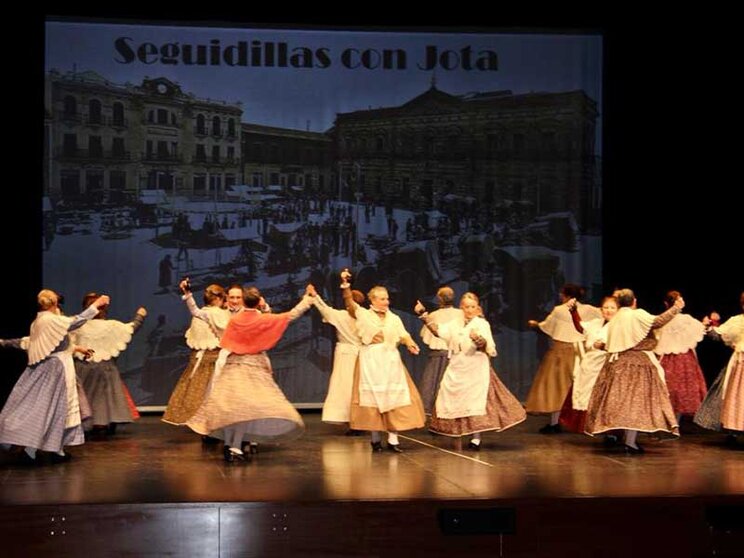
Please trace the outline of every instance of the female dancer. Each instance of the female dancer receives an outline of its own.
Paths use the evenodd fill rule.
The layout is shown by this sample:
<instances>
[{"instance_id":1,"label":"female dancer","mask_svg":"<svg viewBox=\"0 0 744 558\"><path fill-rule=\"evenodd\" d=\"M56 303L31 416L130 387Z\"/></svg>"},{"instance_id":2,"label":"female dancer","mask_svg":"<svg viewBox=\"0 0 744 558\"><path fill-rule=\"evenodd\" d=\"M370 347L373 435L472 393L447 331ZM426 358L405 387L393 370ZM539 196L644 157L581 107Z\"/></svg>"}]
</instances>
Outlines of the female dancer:
<instances>
[{"instance_id":1,"label":"female dancer","mask_svg":"<svg viewBox=\"0 0 744 558\"><path fill-rule=\"evenodd\" d=\"M643 310L637 309L635 295L630 289L622 289L615 292L619 309L608 325L607 359L594 386L587 410L586 433L593 435L619 429L625 429L625 451L630 454L640 454L645 452L636 442L638 432L665 432L678 437L678 426L664 379L664 373L653 351L656 344L656 338L653 331L668 323L684 306L684 298L678 297L671 308L659 316L654 316Z\"/></svg>"},{"instance_id":2,"label":"female dancer","mask_svg":"<svg viewBox=\"0 0 744 558\"><path fill-rule=\"evenodd\" d=\"M226 301L226 292L220 285L212 284L206 287L203 296L205 306L199 309L194 302L188 279L184 279L179 286L183 294L183 298L193 317L189 328L185 334L186 343L191 350L189 363L177 383L169 399L167 407L162 418L164 422L176 425L184 425L193 415L203 402L215 370L220 350L219 342L231 315L228 309L224 308ZM208 442L208 438L204 436L203 441Z\"/></svg>"},{"instance_id":3,"label":"female dancer","mask_svg":"<svg viewBox=\"0 0 744 558\"><path fill-rule=\"evenodd\" d=\"M744 291L740 296L741 314L730 318L720 326L715 326L710 318L706 317L703 322L708 330L708 334L715 338L722 340L726 345L732 347L734 351L727 365L721 372L711 387L704 401L694 418L695 423L708 429L720 431L722 429L728 430L727 443L735 444L737 437L744 432Z\"/></svg>"},{"instance_id":4,"label":"female dancer","mask_svg":"<svg viewBox=\"0 0 744 558\"><path fill-rule=\"evenodd\" d=\"M214 378L212 386L203 403L186 423L195 432L225 439L224 458L227 462L244 461L243 442L249 440L253 442L288 440L298 437L304 430L304 422L295 408L287 399L274 380L270 361L266 352L278 343L290 322L297 319L311 306L314 288L309 284L302 300L290 311L276 314L260 312L258 308L264 299L256 286L244 289L244 310L231 318L220 341L221 350L227 354L224 366Z\"/></svg>"},{"instance_id":5,"label":"female dancer","mask_svg":"<svg viewBox=\"0 0 744 558\"><path fill-rule=\"evenodd\" d=\"M421 384L421 393L424 409L427 415L431 415L433 406L436 400L442 378L449 361L449 354L447 342L436 335L428 325L423 325L420 334L424 343L429 347L427 362L423 374ZM451 322L462 324L464 320L462 309L454 308L454 291L447 285L438 290L436 296L439 308L427 314L427 324L439 325Z\"/></svg>"},{"instance_id":6,"label":"female dancer","mask_svg":"<svg viewBox=\"0 0 744 558\"><path fill-rule=\"evenodd\" d=\"M353 379L360 348L362 344L360 336L357 332L355 319L345 310L335 309L327 305L320 296L316 294L314 303L324 322L333 325L337 333L337 341L335 345L333 366L326 398L324 402L321 418L323 422L338 424L348 424L350 419L350 413ZM363 304L365 299L364 294L354 289L351 293L355 304ZM354 430L349 430L349 435L354 434Z\"/></svg>"},{"instance_id":7,"label":"female dancer","mask_svg":"<svg viewBox=\"0 0 744 558\"><path fill-rule=\"evenodd\" d=\"M463 313L463 320L453 320L439 325L431 319L422 304L418 301L414 309L432 333L446 343L451 356L444 372L432 412L429 428L432 432L453 437L472 436L467 448L477 451L481 448L481 432L492 431L502 431L526 420L526 413L519 402L499 379L490 364L490 359L496 356L496 350L490 326L483 317L478 298L474 293L467 292L460 299L460 308Z\"/></svg>"},{"instance_id":8,"label":"female dancer","mask_svg":"<svg viewBox=\"0 0 744 558\"><path fill-rule=\"evenodd\" d=\"M356 319L357 329L362 341L358 363L354 376L350 422L350 428L371 431L371 447L373 452L382 452L381 431L387 432L387 450L401 454L398 432L423 427L425 416L420 396L402 361L397 345L403 343L412 355L419 354L419 348L405 329L400 318L389 309L389 298L387 290L380 286L373 287L368 294L371 308L365 309L354 302L351 295L348 269L341 273L341 286L347 310Z\"/></svg>"},{"instance_id":9,"label":"female dancer","mask_svg":"<svg viewBox=\"0 0 744 558\"><path fill-rule=\"evenodd\" d=\"M538 431L543 434L553 434L561 432L559 421L560 410L571 386L575 370L577 370L584 352L584 339L582 334L576 331L566 302L572 299L579 300L583 294L582 288L572 284L567 284L562 287L560 294L560 303L541 323L530 319L528 326L538 328L552 339L553 343L542 359L528 395L525 406L528 413L535 414L550 414L550 422ZM602 317L600 310L593 306L576 302L576 310L581 320L586 321Z\"/></svg>"},{"instance_id":10,"label":"female dancer","mask_svg":"<svg viewBox=\"0 0 744 558\"><path fill-rule=\"evenodd\" d=\"M665 378L673 408L679 424L683 415L690 416L695 414L705 397L707 389L704 377L694 349L705 336L705 325L687 314L680 313L658 331L658 342L654 351L659 357L659 361L665 372ZM671 307L676 299L682 295L677 291L669 291L665 297L664 303L667 308Z\"/></svg>"},{"instance_id":11,"label":"female dancer","mask_svg":"<svg viewBox=\"0 0 744 558\"><path fill-rule=\"evenodd\" d=\"M0 415L0 445L24 446L27 461L36 459L38 449L49 454L49 459L53 462L67 461L70 456L63 451L65 446L84 444L84 437L76 385L76 376L70 347L69 332L81 326L98 313L100 308L109 304L109 297L105 295L98 297L85 311L74 317L62 316L59 305L59 296L53 291L44 288L36 297L40 311L31 326L28 344L28 366L22 374L13 389Z\"/></svg>"},{"instance_id":12,"label":"female dancer","mask_svg":"<svg viewBox=\"0 0 744 558\"><path fill-rule=\"evenodd\" d=\"M84 421L84 429L92 433L105 435L114 433L117 424L128 423L139 417L135 407L130 404L131 398L123 381L116 363L116 358L129 344L133 335L141 326L147 314L145 307L138 308L132 322L126 323L107 318L108 306L101 308L98 316L84 324L72 333L71 338L76 345L86 348L90 354L75 353L75 366L77 377L83 388L92 410L92 417ZM93 291L85 295L82 302L83 310L100 296Z\"/></svg>"},{"instance_id":13,"label":"female dancer","mask_svg":"<svg viewBox=\"0 0 744 558\"><path fill-rule=\"evenodd\" d=\"M607 340L607 330L609 322L618 310L618 305L614 295L603 298L601 308L602 318L597 318L587 321L581 321L572 301L569 305L575 328L585 336L585 347L586 351L575 374L572 386L570 391L571 397L566 400L560 416L560 424L573 432L583 433L585 429L586 413L590 397L599 374L607 358L606 346ZM604 441L608 444L613 444L618 440L614 434L608 434Z\"/></svg>"}]
</instances>

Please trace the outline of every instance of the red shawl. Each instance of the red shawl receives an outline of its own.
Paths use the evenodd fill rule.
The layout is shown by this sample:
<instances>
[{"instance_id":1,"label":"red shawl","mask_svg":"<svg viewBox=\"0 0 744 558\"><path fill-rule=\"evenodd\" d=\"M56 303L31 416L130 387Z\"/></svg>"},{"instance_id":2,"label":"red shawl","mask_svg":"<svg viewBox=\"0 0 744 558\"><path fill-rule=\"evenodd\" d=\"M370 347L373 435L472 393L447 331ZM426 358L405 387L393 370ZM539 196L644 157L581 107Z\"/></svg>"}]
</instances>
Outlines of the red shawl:
<instances>
[{"instance_id":1,"label":"red shawl","mask_svg":"<svg viewBox=\"0 0 744 558\"><path fill-rule=\"evenodd\" d=\"M256 354L270 349L275 346L281 338L289 323L289 317L286 313L282 314L265 314L248 310L240 313L231 318L221 339L220 346L235 354Z\"/></svg>"}]
</instances>

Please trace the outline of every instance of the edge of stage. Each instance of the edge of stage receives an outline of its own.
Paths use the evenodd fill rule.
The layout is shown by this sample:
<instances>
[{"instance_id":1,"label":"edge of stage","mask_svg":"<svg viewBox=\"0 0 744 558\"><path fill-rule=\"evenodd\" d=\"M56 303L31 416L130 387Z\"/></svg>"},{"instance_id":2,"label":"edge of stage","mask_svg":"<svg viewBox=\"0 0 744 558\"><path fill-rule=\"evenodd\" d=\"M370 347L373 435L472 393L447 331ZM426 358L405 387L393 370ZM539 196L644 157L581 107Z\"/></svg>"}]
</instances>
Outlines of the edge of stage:
<instances>
[{"instance_id":1,"label":"edge of stage","mask_svg":"<svg viewBox=\"0 0 744 558\"><path fill-rule=\"evenodd\" d=\"M185 556L311 556L486 555L490 556L589 555L616 556L664 554L738 556L744 545L744 444L725 446L724 435L702 431L686 423L680 440L660 441L644 436L645 456L627 456L621 449L604 447L601 440L577 434L541 435L536 431L546 420L537 416L503 433L485 433L481 452L467 451L458 441L419 430L400 436L404 454L371 453L367 436L345 436L343 427L321 423L318 412L302 411L308 429L300 439L287 445L262 445L258 454L239 464L223 462L221 445L206 445L190 430L161 423L159 415L148 415L108 439L92 441L71 450L73 460L59 465L21 466L5 453L0 468L0 531L6 556L154 555Z\"/></svg>"}]
</instances>

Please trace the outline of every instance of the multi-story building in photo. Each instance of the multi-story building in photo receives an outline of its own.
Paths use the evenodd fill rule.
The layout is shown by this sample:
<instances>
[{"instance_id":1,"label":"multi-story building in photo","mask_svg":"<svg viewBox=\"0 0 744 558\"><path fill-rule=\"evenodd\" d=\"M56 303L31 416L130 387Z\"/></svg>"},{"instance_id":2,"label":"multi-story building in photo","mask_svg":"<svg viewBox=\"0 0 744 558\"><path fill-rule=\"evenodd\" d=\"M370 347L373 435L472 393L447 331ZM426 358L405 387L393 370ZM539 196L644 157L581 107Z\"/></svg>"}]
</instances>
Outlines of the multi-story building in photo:
<instances>
[{"instance_id":1,"label":"multi-story building in photo","mask_svg":"<svg viewBox=\"0 0 744 558\"><path fill-rule=\"evenodd\" d=\"M336 176L333 170L333 145L331 136L326 133L314 132L243 123L241 127L242 149L244 164L243 170L246 184L265 189L279 189L287 192L330 193Z\"/></svg>"},{"instance_id":2,"label":"multi-story building in photo","mask_svg":"<svg viewBox=\"0 0 744 558\"><path fill-rule=\"evenodd\" d=\"M333 131L343 195L349 199L360 192L365 198L392 205L414 208L441 208L443 204L470 204L473 209L503 223L516 216L522 224L545 214L571 212L582 230L597 230L600 218L601 186L598 157L595 151L596 126L598 114L596 102L581 91L515 94L509 91L482 92L455 96L439 90L433 83L429 90L400 106L338 113Z\"/></svg>"},{"instance_id":3,"label":"multi-story building in photo","mask_svg":"<svg viewBox=\"0 0 744 558\"><path fill-rule=\"evenodd\" d=\"M182 90L178 84L164 78L144 79L140 85L114 84L94 72L71 73L63 74L53 70L47 73L45 95L45 194L54 199L69 202L118 202L133 198L143 189L158 189L178 195L217 197L228 187L242 181L240 164L241 158L240 123L243 110L239 103L231 104L219 100L200 99Z\"/></svg>"}]
</instances>

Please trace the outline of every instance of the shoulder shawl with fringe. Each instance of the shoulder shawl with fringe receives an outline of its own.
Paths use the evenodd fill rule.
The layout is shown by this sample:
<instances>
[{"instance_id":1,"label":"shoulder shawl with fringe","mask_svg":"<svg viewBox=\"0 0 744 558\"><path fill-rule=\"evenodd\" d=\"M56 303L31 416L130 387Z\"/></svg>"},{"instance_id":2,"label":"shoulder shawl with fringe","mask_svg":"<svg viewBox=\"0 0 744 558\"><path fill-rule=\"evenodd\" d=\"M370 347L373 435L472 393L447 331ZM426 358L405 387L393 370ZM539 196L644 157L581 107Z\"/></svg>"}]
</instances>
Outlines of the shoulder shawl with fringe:
<instances>
[{"instance_id":1,"label":"shoulder shawl with fringe","mask_svg":"<svg viewBox=\"0 0 744 558\"><path fill-rule=\"evenodd\" d=\"M571 343L582 342L584 339L584 335L576 330L570 313L568 308L562 304L555 307L551 312L538 326L540 329L554 340ZM577 311L581 321L588 321L593 319L602 317L601 312L598 308L587 304L577 303Z\"/></svg>"},{"instance_id":2,"label":"shoulder shawl with fringe","mask_svg":"<svg viewBox=\"0 0 744 558\"><path fill-rule=\"evenodd\" d=\"M705 337L705 326L699 321L688 314L678 314L669 322L657 330L658 342L654 350L657 355L676 354L683 354L696 347L699 342Z\"/></svg>"},{"instance_id":3,"label":"shoulder shawl with fringe","mask_svg":"<svg viewBox=\"0 0 744 558\"><path fill-rule=\"evenodd\" d=\"M722 339L727 345L732 347L736 352L744 352L744 314L740 314L732 317L720 326L714 328L715 331L721 335Z\"/></svg>"},{"instance_id":4,"label":"shoulder shawl with fringe","mask_svg":"<svg viewBox=\"0 0 744 558\"><path fill-rule=\"evenodd\" d=\"M134 331L134 324L111 319L98 319L88 321L79 328L71 333L71 338L74 343L88 349L93 349L94 353L88 360L92 362L103 362L117 357L130 344ZM79 360L85 360L85 356L75 352L75 357Z\"/></svg>"},{"instance_id":5,"label":"shoulder shawl with fringe","mask_svg":"<svg viewBox=\"0 0 744 558\"><path fill-rule=\"evenodd\" d=\"M53 313L49 311L43 311L38 313L36 318L32 324L31 323L28 347L28 364L32 366L43 360L52 354L55 349L60 345L67 335L68 331L74 320L73 317L64 316Z\"/></svg>"},{"instance_id":6,"label":"shoulder shawl with fringe","mask_svg":"<svg viewBox=\"0 0 744 558\"><path fill-rule=\"evenodd\" d=\"M232 316L228 310L215 306L208 306L200 309L207 314L207 321L196 317L192 319L191 324L185 335L186 343L191 349L195 350L214 349L219 347L220 340L220 336L223 335Z\"/></svg>"},{"instance_id":7,"label":"shoulder shawl with fringe","mask_svg":"<svg viewBox=\"0 0 744 558\"><path fill-rule=\"evenodd\" d=\"M653 315L642 309L634 309L625 307L618 310L617 314L609 321L607 337L608 337L606 350L610 353L618 353L631 349L637 345L647 337L651 329L656 316Z\"/></svg>"}]
</instances>

